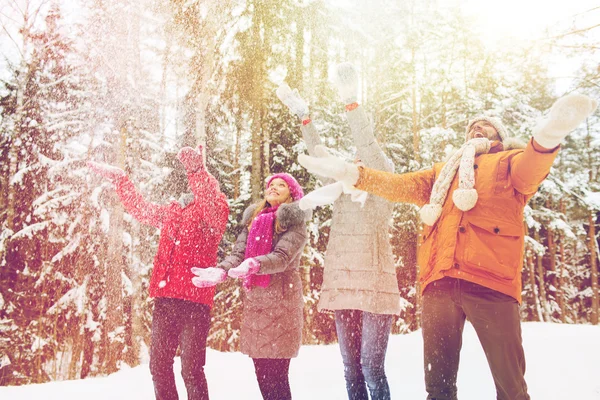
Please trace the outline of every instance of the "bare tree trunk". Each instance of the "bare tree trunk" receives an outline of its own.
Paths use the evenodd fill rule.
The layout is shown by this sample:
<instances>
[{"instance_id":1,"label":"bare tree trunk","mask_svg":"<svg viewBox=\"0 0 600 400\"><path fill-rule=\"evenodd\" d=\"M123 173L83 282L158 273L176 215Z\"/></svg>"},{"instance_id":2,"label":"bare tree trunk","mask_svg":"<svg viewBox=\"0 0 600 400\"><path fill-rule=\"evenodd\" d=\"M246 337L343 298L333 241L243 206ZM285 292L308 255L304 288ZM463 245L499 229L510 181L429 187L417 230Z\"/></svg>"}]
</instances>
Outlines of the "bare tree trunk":
<instances>
[{"instance_id":1,"label":"bare tree trunk","mask_svg":"<svg viewBox=\"0 0 600 400\"><path fill-rule=\"evenodd\" d=\"M563 275L565 271L565 248L564 243L566 239L566 235L562 234L560 238L559 245L559 255L560 261L558 269L557 278L557 291L556 295L560 312L560 319L562 323L566 323L566 310L564 298L564 280ZM563 199L561 199L559 204L560 212L564 215L566 211L565 203Z\"/></svg>"},{"instance_id":2,"label":"bare tree trunk","mask_svg":"<svg viewBox=\"0 0 600 400\"><path fill-rule=\"evenodd\" d=\"M241 190L241 175L242 175L240 159L241 155L242 125L242 117L241 112L237 111L235 121L236 127L234 149L234 153L233 168L235 172L232 177L233 183L233 198L236 199L240 196Z\"/></svg>"},{"instance_id":3,"label":"bare tree trunk","mask_svg":"<svg viewBox=\"0 0 600 400\"><path fill-rule=\"evenodd\" d=\"M526 258L527 266L529 273L529 278L535 311L536 316L537 314L538 321L543 321L539 299L538 294L535 277L535 266L533 258L534 254L533 249L526 249ZM524 231L528 233L528 228L526 223L524 221Z\"/></svg>"},{"instance_id":4,"label":"bare tree trunk","mask_svg":"<svg viewBox=\"0 0 600 400\"><path fill-rule=\"evenodd\" d=\"M417 104L417 82L415 60L415 50L413 47L411 50L411 56L412 70L413 80L411 93L412 111L412 128L413 148L415 159L419 164L421 162L420 149L419 126Z\"/></svg>"},{"instance_id":5,"label":"bare tree trunk","mask_svg":"<svg viewBox=\"0 0 600 400\"><path fill-rule=\"evenodd\" d=\"M599 298L598 281L598 270L597 266L598 254L595 229L596 217L596 211L592 209L589 213L589 220L588 243L590 255L590 273L592 293L591 322L594 325L598 325Z\"/></svg>"},{"instance_id":6,"label":"bare tree trunk","mask_svg":"<svg viewBox=\"0 0 600 400\"><path fill-rule=\"evenodd\" d=\"M539 286L539 297L544 319L542 320L546 321L550 320L548 309L546 293L545 286L545 273L542 261L543 261L542 255L536 253L536 258L537 270ZM541 244L539 230L535 230L535 240Z\"/></svg>"},{"instance_id":7,"label":"bare tree trunk","mask_svg":"<svg viewBox=\"0 0 600 400\"><path fill-rule=\"evenodd\" d=\"M529 277L532 294L532 298L534 305L535 313L537 316L539 322L544 320L541 310L540 301L538 296L538 292L535 277L535 264L533 258L533 253L529 250L526 259L529 273Z\"/></svg>"},{"instance_id":8,"label":"bare tree trunk","mask_svg":"<svg viewBox=\"0 0 600 400\"><path fill-rule=\"evenodd\" d=\"M549 258L549 268L551 273L550 276L550 283L551 287L555 288L557 287L556 256L556 249L555 236L553 230L548 226L547 233L548 248ZM550 197L546 203L546 207L549 209L552 209L552 201Z\"/></svg>"},{"instance_id":9,"label":"bare tree trunk","mask_svg":"<svg viewBox=\"0 0 600 400\"><path fill-rule=\"evenodd\" d=\"M107 308L106 312L107 352L107 357L105 361L105 372L111 373L116 371L118 363L121 359L123 347L122 342L120 337L123 333L123 309L122 286L123 262L123 219L124 209L119 199L115 196L110 219L110 224L108 236L109 238L106 261L107 265L106 274L106 292ZM122 120L120 124L121 142L119 147L118 164L122 169L125 165L125 147L127 132L126 122Z\"/></svg>"}]
</instances>

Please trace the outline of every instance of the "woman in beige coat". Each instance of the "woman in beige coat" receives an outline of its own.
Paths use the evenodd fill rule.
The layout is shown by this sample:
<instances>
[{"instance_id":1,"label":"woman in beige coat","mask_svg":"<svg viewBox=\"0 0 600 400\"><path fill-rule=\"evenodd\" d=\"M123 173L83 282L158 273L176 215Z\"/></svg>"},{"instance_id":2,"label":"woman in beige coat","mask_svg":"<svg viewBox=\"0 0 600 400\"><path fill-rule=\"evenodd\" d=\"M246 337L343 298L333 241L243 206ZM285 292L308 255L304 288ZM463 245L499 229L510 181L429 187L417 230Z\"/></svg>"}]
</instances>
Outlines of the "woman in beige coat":
<instances>
[{"instance_id":1,"label":"woman in beige coat","mask_svg":"<svg viewBox=\"0 0 600 400\"><path fill-rule=\"evenodd\" d=\"M349 399L368 399L369 393L372 399L390 399L390 392L384 368L385 358L393 315L400 312L400 299L388 228L392 219L393 204L379 197L348 191L334 184L319 189L307 195L300 203L300 207L311 207L334 200L331 228L324 263L324 277L318 309L334 312L339 345L343 361L348 395ZM346 105L346 114L357 150L357 157L361 163L372 168L393 172L393 165L381 149L374 137L372 128L364 110L356 103L357 75L352 64L344 63L337 67L337 86ZM310 155L315 155L315 147L321 143L318 133L308 117L308 107L305 101L284 84L277 91L278 96L302 121L301 130ZM320 179L326 184L334 180Z\"/></svg>"}]
</instances>

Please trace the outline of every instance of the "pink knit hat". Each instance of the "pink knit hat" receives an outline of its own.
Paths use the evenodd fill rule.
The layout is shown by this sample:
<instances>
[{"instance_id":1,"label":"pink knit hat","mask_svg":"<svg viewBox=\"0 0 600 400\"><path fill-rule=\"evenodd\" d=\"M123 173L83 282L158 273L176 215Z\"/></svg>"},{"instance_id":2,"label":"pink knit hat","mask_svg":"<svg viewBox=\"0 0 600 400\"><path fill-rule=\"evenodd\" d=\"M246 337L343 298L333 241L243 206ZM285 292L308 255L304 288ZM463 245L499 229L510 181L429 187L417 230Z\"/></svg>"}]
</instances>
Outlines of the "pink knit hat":
<instances>
[{"instance_id":1,"label":"pink knit hat","mask_svg":"<svg viewBox=\"0 0 600 400\"><path fill-rule=\"evenodd\" d=\"M284 173L279 173L273 175L267 179L266 186L267 188L275 178L279 178L285 181L288 185L289 190L293 200L297 201L304 196L303 190L297 181L290 174Z\"/></svg>"}]
</instances>

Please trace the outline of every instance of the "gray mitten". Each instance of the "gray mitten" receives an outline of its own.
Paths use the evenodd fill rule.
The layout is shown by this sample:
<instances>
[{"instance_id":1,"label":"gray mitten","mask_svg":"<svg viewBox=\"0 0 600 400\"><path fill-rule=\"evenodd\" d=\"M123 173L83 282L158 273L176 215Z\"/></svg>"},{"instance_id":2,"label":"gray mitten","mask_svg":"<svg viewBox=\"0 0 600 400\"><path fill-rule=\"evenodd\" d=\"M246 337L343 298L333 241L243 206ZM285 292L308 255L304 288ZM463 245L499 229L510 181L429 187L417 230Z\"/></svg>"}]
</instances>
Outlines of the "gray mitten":
<instances>
[{"instance_id":1,"label":"gray mitten","mask_svg":"<svg viewBox=\"0 0 600 400\"><path fill-rule=\"evenodd\" d=\"M357 101L358 84L358 74L356 69L352 63L347 62L337 65L335 74L333 80L335 85L342 100L346 105L354 103Z\"/></svg>"}]
</instances>

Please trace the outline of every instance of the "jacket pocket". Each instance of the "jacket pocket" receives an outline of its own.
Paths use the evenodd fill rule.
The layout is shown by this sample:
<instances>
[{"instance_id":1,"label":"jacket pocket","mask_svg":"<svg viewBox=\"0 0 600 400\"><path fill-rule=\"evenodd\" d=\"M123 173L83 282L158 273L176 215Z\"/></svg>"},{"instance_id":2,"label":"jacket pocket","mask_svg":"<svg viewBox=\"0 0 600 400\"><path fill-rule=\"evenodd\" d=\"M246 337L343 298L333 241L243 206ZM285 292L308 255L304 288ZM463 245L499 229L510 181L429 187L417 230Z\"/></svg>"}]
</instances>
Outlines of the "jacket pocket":
<instances>
[{"instance_id":1,"label":"jacket pocket","mask_svg":"<svg viewBox=\"0 0 600 400\"><path fill-rule=\"evenodd\" d=\"M469 228L466 232L464 259L466 268L488 273L497 278L508 280L513 280L518 273L523 254L523 226L502 221L479 219L474 221L469 221Z\"/></svg>"}]
</instances>

